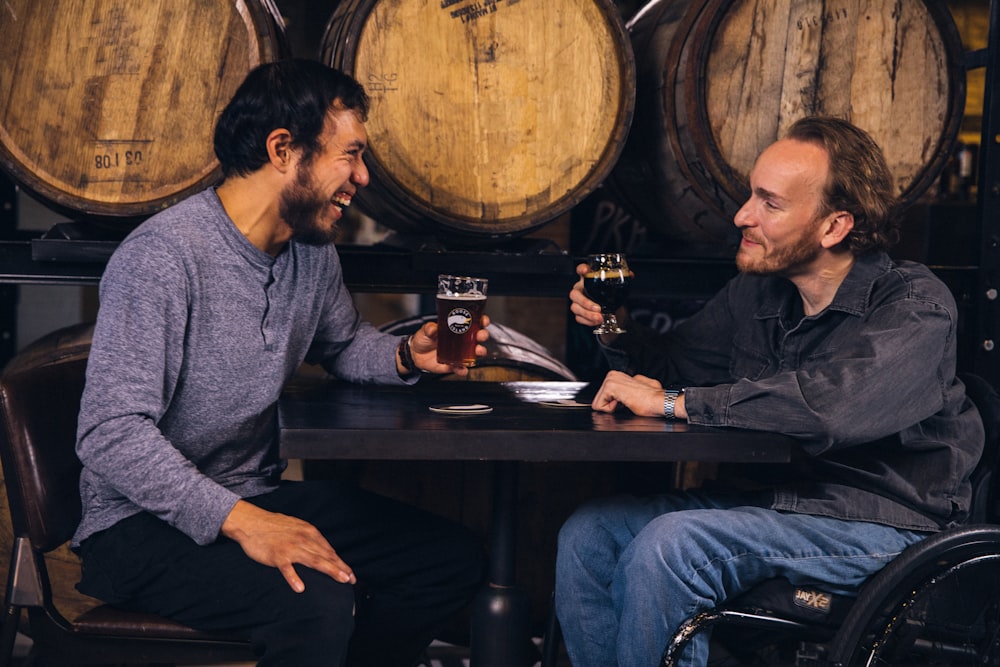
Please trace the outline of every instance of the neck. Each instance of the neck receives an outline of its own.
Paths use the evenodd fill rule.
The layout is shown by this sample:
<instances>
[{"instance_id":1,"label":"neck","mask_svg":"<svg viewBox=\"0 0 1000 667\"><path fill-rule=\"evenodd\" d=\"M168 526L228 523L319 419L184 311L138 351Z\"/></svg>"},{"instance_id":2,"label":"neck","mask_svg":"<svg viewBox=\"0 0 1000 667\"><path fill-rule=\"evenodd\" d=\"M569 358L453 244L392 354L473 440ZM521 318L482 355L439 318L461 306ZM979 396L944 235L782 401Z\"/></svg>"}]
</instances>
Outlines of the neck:
<instances>
[{"instance_id":1,"label":"neck","mask_svg":"<svg viewBox=\"0 0 1000 667\"><path fill-rule=\"evenodd\" d=\"M829 306L841 284L854 264L854 255L849 252L826 252L806 270L796 275L787 276L796 287L802 299L805 315L809 316L817 314Z\"/></svg>"},{"instance_id":2,"label":"neck","mask_svg":"<svg viewBox=\"0 0 1000 667\"><path fill-rule=\"evenodd\" d=\"M256 248L275 257L284 248L291 236L291 231L279 216L276 184L266 182L268 176L262 172L256 172L246 177L229 177L215 189L227 214L237 228Z\"/></svg>"}]
</instances>

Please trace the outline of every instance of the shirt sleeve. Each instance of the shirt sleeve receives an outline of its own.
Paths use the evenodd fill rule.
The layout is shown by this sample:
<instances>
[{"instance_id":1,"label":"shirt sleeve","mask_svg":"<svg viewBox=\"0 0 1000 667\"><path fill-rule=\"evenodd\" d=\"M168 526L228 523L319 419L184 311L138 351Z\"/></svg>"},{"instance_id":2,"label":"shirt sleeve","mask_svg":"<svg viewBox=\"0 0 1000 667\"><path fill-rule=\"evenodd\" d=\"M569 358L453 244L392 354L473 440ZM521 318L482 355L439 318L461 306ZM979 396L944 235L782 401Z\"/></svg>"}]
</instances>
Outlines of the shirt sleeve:
<instances>
[{"instance_id":1,"label":"shirt sleeve","mask_svg":"<svg viewBox=\"0 0 1000 667\"><path fill-rule=\"evenodd\" d=\"M338 377L352 382L378 384L413 384L420 376L401 377L396 366L396 351L400 336L382 332L361 318L354 304L353 298L343 282L341 265L333 250L335 260L334 267L325 295L316 336L306 358L308 363L319 363L329 372Z\"/></svg>"},{"instance_id":2,"label":"shirt sleeve","mask_svg":"<svg viewBox=\"0 0 1000 667\"><path fill-rule=\"evenodd\" d=\"M183 531L200 544L213 542L238 496L203 474L162 434L157 424L163 416L179 380L179 372L183 362L188 283L183 268L164 246L148 242L139 252L134 244L124 243L110 260L101 283L101 305L89 359L78 430L77 454L88 471L137 506Z\"/></svg>"}]
</instances>

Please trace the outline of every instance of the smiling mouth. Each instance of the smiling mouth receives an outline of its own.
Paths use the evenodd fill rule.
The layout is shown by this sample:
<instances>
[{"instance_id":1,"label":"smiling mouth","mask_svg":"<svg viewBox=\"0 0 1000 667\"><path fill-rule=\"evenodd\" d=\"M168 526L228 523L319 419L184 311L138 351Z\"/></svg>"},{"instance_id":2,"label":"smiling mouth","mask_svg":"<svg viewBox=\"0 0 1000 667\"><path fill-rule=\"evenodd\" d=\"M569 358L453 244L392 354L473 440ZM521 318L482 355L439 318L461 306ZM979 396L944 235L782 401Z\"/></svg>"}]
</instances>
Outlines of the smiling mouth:
<instances>
[{"instance_id":1,"label":"smiling mouth","mask_svg":"<svg viewBox=\"0 0 1000 667\"><path fill-rule=\"evenodd\" d=\"M331 204L341 211L351 205L352 198L350 194L339 192L331 198Z\"/></svg>"}]
</instances>

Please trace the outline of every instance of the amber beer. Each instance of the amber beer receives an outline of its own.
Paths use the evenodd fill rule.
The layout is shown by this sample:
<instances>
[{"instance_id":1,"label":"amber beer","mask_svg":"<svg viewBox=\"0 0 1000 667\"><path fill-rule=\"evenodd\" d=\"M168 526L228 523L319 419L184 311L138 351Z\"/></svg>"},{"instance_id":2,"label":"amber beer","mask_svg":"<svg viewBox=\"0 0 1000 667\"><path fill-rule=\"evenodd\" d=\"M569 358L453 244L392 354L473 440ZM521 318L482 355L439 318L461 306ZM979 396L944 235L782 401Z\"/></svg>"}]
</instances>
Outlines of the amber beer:
<instances>
[{"instance_id":1,"label":"amber beer","mask_svg":"<svg viewBox=\"0 0 1000 667\"><path fill-rule=\"evenodd\" d=\"M437 308L438 330L437 362L457 366L474 366L476 359L476 336L481 327L481 322L486 300L487 280L482 278L441 275L438 280Z\"/></svg>"}]
</instances>

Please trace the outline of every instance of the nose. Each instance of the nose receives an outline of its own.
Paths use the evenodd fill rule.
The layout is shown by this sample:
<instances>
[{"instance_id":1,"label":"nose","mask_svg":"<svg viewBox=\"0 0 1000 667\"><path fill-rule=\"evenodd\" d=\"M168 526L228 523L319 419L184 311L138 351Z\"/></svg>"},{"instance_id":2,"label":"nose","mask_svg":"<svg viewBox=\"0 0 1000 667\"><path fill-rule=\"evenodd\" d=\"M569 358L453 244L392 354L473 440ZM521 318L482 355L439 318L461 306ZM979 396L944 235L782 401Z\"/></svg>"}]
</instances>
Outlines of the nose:
<instances>
[{"instance_id":1,"label":"nose","mask_svg":"<svg viewBox=\"0 0 1000 667\"><path fill-rule=\"evenodd\" d=\"M739 209L734 216L734 222L737 227L742 229L750 225L750 212L749 210L750 202L749 198Z\"/></svg>"},{"instance_id":2,"label":"nose","mask_svg":"<svg viewBox=\"0 0 1000 667\"><path fill-rule=\"evenodd\" d=\"M354 184L359 187L366 187L370 182L369 172L363 158L359 158L355 167L352 173L351 179Z\"/></svg>"}]
</instances>

